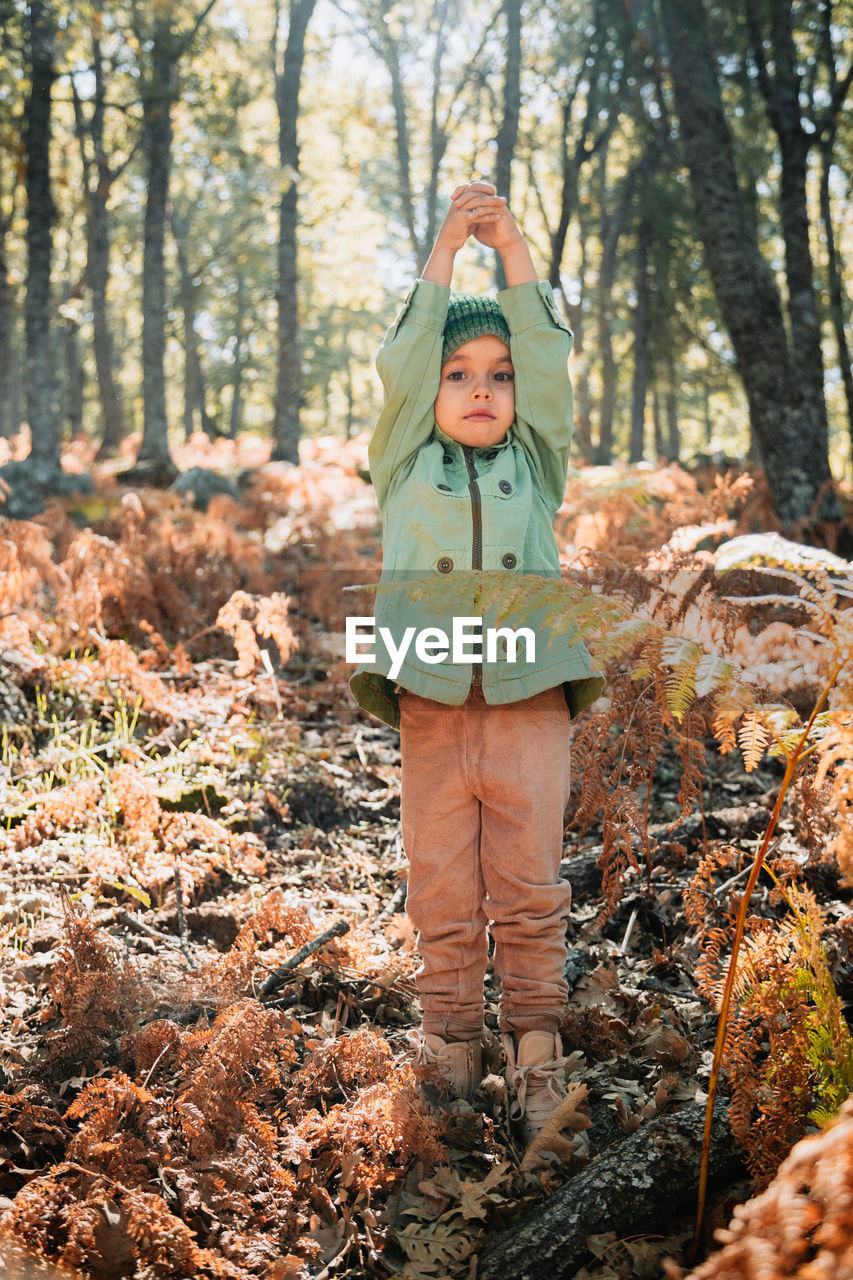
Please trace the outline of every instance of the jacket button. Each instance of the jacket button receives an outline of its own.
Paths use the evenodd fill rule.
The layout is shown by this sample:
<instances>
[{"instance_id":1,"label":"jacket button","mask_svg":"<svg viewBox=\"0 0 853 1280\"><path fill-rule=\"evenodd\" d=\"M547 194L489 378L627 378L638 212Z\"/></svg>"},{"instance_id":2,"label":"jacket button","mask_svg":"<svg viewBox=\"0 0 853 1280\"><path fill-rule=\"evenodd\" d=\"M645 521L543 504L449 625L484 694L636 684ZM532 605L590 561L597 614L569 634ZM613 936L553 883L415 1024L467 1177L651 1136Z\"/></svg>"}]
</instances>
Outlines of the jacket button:
<instances>
[{"instance_id":1,"label":"jacket button","mask_svg":"<svg viewBox=\"0 0 853 1280\"><path fill-rule=\"evenodd\" d=\"M452 465L453 461L452 455L445 454L443 457L443 463L445 466Z\"/></svg>"},{"instance_id":2,"label":"jacket button","mask_svg":"<svg viewBox=\"0 0 853 1280\"><path fill-rule=\"evenodd\" d=\"M510 482L506 480L501 480L499 483L499 488L504 494L508 494L512 492L512 486Z\"/></svg>"},{"instance_id":3,"label":"jacket button","mask_svg":"<svg viewBox=\"0 0 853 1280\"><path fill-rule=\"evenodd\" d=\"M450 573L453 568L453 562L451 558L447 557L444 557L438 561L437 569L440 573L445 574Z\"/></svg>"},{"instance_id":4,"label":"jacket button","mask_svg":"<svg viewBox=\"0 0 853 1280\"><path fill-rule=\"evenodd\" d=\"M451 486L443 483L437 484L437 489L444 492L451 492Z\"/></svg>"},{"instance_id":5,"label":"jacket button","mask_svg":"<svg viewBox=\"0 0 853 1280\"><path fill-rule=\"evenodd\" d=\"M511 552L505 554L502 559L503 566L507 569L514 569L517 564L517 557Z\"/></svg>"}]
</instances>

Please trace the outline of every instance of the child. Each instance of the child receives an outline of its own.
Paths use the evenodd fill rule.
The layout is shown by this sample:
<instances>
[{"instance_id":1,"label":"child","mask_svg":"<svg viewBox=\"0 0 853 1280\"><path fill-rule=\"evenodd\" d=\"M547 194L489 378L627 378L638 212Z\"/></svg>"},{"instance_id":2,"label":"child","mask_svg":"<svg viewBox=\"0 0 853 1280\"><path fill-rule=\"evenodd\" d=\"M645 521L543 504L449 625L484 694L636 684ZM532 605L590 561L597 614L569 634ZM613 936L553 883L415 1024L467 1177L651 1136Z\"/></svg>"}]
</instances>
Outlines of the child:
<instances>
[{"instance_id":1,"label":"child","mask_svg":"<svg viewBox=\"0 0 853 1280\"><path fill-rule=\"evenodd\" d=\"M417 979L423 1014L420 1060L434 1066L455 1094L469 1097L482 1077L483 981L487 959L487 925L495 941L494 965L501 980L500 1024L516 1118L523 1118L528 1141L544 1124L564 1094L564 1061L559 1031L568 991L563 976L571 887L559 876L564 811L568 799L570 715L596 699L603 681L592 675L586 649L559 637L512 654L477 648L475 618L463 618L469 644L465 656L442 649L434 602L390 591L378 604L377 617L395 637L392 651L378 643L376 657L357 670L350 683L361 705L401 731L403 844L410 864L407 910L418 932L422 963ZM567 367L571 338L547 284L538 284L527 244L502 198L484 181L458 186L421 279L416 282L376 358L387 398L369 449L370 469L383 517L383 582L410 577L453 586L454 572L482 570L514 575L523 572L560 577L552 520L564 494L572 426L572 399ZM472 234L500 255L508 285L496 298L450 294L454 256ZM402 652L401 636L419 621L424 640Z\"/></svg>"}]
</instances>

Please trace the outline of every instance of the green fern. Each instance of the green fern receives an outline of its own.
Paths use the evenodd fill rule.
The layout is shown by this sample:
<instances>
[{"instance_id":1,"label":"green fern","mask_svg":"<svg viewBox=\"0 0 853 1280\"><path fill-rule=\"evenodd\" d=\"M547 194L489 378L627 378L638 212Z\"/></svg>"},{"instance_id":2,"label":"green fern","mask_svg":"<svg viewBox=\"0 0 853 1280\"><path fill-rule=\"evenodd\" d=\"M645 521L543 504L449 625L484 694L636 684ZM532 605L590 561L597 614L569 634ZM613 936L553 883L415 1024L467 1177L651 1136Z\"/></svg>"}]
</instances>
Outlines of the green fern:
<instances>
[{"instance_id":1,"label":"green fern","mask_svg":"<svg viewBox=\"0 0 853 1280\"><path fill-rule=\"evenodd\" d=\"M673 719L680 724L699 698L708 699L709 720L722 753L740 745L748 772L756 768L766 752L784 755L803 730L793 710L761 700L754 685L735 663L664 626L653 615L657 608L677 618L677 597L635 572L626 584L635 595L649 597L642 608L574 581L534 574L515 575L500 571L459 571L449 575L407 576L377 585L354 588L383 596L400 593L419 606L419 614L432 609L437 618L464 615L484 617L488 625L532 625L550 646L557 637L566 637L572 645L583 641L602 670L629 662L630 677L636 681L661 679L665 704ZM834 606L836 589L822 567L808 566L815 578L813 582L786 568L778 568L779 577L789 577L804 594L800 602L822 621ZM814 724L807 750L812 750L826 731L826 716ZM792 596L759 597L762 604L778 600L790 607Z\"/></svg>"}]
</instances>

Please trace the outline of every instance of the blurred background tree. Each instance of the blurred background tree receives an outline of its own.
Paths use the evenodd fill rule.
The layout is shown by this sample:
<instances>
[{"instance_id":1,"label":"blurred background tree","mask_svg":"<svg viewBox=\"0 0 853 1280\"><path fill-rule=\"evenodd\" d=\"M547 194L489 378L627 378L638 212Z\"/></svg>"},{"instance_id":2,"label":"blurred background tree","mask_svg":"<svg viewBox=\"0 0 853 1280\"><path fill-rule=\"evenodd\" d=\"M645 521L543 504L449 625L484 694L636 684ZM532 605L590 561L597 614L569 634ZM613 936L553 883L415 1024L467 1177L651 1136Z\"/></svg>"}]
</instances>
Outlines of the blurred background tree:
<instances>
[{"instance_id":1,"label":"blurred background tree","mask_svg":"<svg viewBox=\"0 0 853 1280\"><path fill-rule=\"evenodd\" d=\"M175 472L169 445L200 429L212 437L250 433L268 438L275 457L296 461L301 434L352 435L373 425L379 396L371 358L411 279L425 260L452 186L474 174L497 181L529 236L542 277L549 280L575 333L576 459L603 463L724 454L755 459L765 466L781 524L794 531L839 515L831 485L849 474L853 431L853 374L850 367L851 0L546 0L537 6L510 0L291 0L266 6L239 1L0 0L0 437L30 425L33 459L55 473L62 438L81 431L109 454L129 451L165 480ZM495 258L473 243L459 262L458 286L480 291L495 287Z\"/></svg>"}]
</instances>

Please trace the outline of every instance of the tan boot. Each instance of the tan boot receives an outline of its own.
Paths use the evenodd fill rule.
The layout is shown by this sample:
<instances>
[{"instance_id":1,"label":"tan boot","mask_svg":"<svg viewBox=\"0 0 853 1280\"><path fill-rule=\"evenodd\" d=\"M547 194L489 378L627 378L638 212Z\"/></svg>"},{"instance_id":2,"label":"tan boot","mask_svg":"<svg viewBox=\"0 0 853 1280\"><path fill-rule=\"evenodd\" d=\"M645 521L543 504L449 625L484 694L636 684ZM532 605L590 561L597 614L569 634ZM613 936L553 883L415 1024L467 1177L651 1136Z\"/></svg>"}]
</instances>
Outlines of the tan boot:
<instances>
[{"instance_id":1,"label":"tan boot","mask_svg":"<svg viewBox=\"0 0 853 1280\"><path fill-rule=\"evenodd\" d=\"M542 1129L565 1096L565 1065L567 1060L563 1055L561 1040L558 1034L535 1030L523 1034L517 1045L512 1034L505 1034L501 1037L506 1055L506 1078L509 1085L516 1093L516 1099L511 1108L510 1115L513 1120L521 1120L525 1142L529 1143Z\"/></svg>"},{"instance_id":2,"label":"tan boot","mask_svg":"<svg viewBox=\"0 0 853 1280\"><path fill-rule=\"evenodd\" d=\"M447 1042L438 1034L428 1033L420 1041L415 1060L420 1064L434 1068L451 1093L457 1097L470 1099L481 1081L483 1075L482 1060L482 1044L478 1041Z\"/></svg>"}]
</instances>

